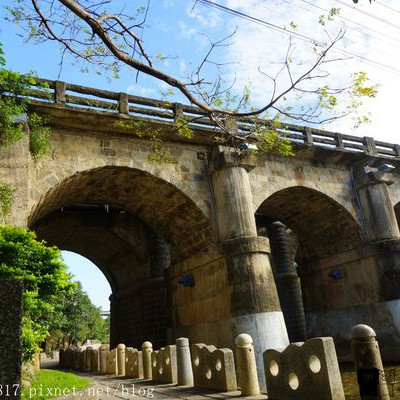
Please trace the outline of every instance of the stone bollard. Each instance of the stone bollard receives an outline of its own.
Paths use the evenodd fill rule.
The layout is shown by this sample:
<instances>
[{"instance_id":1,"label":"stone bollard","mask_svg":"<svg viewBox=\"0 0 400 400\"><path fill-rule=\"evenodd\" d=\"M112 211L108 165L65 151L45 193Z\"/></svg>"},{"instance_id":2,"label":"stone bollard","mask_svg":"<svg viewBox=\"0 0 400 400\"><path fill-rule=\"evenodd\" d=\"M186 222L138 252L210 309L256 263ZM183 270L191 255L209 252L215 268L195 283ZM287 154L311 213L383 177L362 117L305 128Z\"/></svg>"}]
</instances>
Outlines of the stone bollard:
<instances>
[{"instance_id":1,"label":"stone bollard","mask_svg":"<svg viewBox=\"0 0 400 400\"><path fill-rule=\"evenodd\" d=\"M193 386L194 382L190 351L189 344L189 340L183 337L176 339L177 368L177 382L178 386Z\"/></svg>"},{"instance_id":2,"label":"stone bollard","mask_svg":"<svg viewBox=\"0 0 400 400\"><path fill-rule=\"evenodd\" d=\"M362 400L388 400L390 399L385 377L378 343L375 338L376 334L372 328L363 324L354 326L351 330L351 344L354 362L357 374L357 378L360 394Z\"/></svg>"},{"instance_id":3,"label":"stone bollard","mask_svg":"<svg viewBox=\"0 0 400 400\"><path fill-rule=\"evenodd\" d=\"M117 375L120 376L125 376L125 354L126 346L123 344L119 344L117 347Z\"/></svg>"},{"instance_id":4,"label":"stone bollard","mask_svg":"<svg viewBox=\"0 0 400 400\"><path fill-rule=\"evenodd\" d=\"M143 375L144 379L152 379L152 370L151 359L152 347L152 343L148 341L147 341L142 344L143 369Z\"/></svg>"},{"instance_id":5,"label":"stone bollard","mask_svg":"<svg viewBox=\"0 0 400 400\"><path fill-rule=\"evenodd\" d=\"M83 369L91 371L91 359L92 347L87 347L85 351L86 353L86 355L85 368Z\"/></svg>"},{"instance_id":6,"label":"stone bollard","mask_svg":"<svg viewBox=\"0 0 400 400\"><path fill-rule=\"evenodd\" d=\"M102 374L106 374L107 372L107 358L108 346L102 345L100 348L100 373Z\"/></svg>"},{"instance_id":7,"label":"stone bollard","mask_svg":"<svg viewBox=\"0 0 400 400\"><path fill-rule=\"evenodd\" d=\"M91 371L97 373L99 372L99 349L94 349L92 350L91 367Z\"/></svg>"},{"instance_id":8,"label":"stone bollard","mask_svg":"<svg viewBox=\"0 0 400 400\"><path fill-rule=\"evenodd\" d=\"M237 336L235 340L236 350L236 356L238 375L238 381L242 396L254 396L260 394L260 389L258 379L256 362L252 337L249 335L244 333Z\"/></svg>"}]
</instances>

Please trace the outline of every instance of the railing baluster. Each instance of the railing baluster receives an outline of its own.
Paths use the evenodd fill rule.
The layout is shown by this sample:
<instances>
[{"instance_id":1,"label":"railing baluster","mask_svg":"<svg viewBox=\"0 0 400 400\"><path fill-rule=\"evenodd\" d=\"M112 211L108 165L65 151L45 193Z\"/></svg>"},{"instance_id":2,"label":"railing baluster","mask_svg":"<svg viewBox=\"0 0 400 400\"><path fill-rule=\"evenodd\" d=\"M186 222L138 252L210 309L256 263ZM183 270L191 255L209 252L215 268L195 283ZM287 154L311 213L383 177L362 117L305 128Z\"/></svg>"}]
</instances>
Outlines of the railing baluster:
<instances>
[{"instance_id":1,"label":"railing baluster","mask_svg":"<svg viewBox=\"0 0 400 400\"><path fill-rule=\"evenodd\" d=\"M305 142L308 146L312 146L314 142L314 141L311 128L307 127L305 129Z\"/></svg>"},{"instance_id":2,"label":"railing baluster","mask_svg":"<svg viewBox=\"0 0 400 400\"><path fill-rule=\"evenodd\" d=\"M55 93L54 91L55 97L55 102L58 103L66 103L66 83L62 81L56 81L55 84Z\"/></svg>"},{"instance_id":3,"label":"railing baluster","mask_svg":"<svg viewBox=\"0 0 400 400\"><path fill-rule=\"evenodd\" d=\"M129 101L128 94L126 93L122 93L122 91L119 95L118 106L118 112L124 114L129 114Z\"/></svg>"},{"instance_id":4,"label":"railing baluster","mask_svg":"<svg viewBox=\"0 0 400 400\"><path fill-rule=\"evenodd\" d=\"M184 117L183 105L180 103L174 103L173 105L173 109L174 119L175 121L180 119L181 121Z\"/></svg>"},{"instance_id":5,"label":"railing baluster","mask_svg":"<svg viewBox=\"0 0 400 400\"><path fill-rule=\"evenodd\" d=\"M336 147L341 150L345 149L345 148L342 136L340 133L335 133L335 137L334 139L336 143Z\"/></svg>"},{"instance_id":6,"label":"railing baluster","mask_svg":"<svg viewBox=\"0 0 400 400\"><path fill-rule=\"evenodd\" d=\"M367 154L374 155L378 154L377 153L377 151L374 138L365 136L364 138L363 136L363 143L366 148L364 152Z\"/></svg>"}]
</instances>

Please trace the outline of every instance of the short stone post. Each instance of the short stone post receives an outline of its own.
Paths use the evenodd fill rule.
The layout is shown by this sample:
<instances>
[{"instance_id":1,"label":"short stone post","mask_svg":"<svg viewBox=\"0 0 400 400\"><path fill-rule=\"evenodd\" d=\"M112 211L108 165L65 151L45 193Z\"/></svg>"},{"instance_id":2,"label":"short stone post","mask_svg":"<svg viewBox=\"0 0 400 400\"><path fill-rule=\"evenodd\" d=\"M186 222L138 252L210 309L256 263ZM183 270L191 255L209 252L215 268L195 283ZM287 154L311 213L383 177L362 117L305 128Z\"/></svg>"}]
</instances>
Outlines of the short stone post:
<instances>
[{"instance_id":1,"label":"short stone post","mask_svg":"<svg viewBox=\"0 0 400 400\"><path fill-rule=\"evenodd\" d=\"M189 339L182 337L177 339L176 340L177 366L177 382L178 386L193 386L194 383L193 374L189 344Z\"/></svg>"},{"instance_id":2,"label":"short stone post","mask_svg":"<svg viewBox=\"0 0 400 400\"><path fill-rule=\"evenodd\" d=\"M125 354L126 346L123 344L119 344L117 347L117 375L120 376L125 376Z\"/></svg>"},{"instance_id":3,"label":"short stone post","mask_svg":"<svg viewBox=\"0 0 400 400\"><path fill-rule=\"evenodd\" d=\"M108 347L104 345L103 344L100 348L100 373L102 374L106 374L107 372L107 355Z\"/></svg>"},{"instance_id":4,"label":"short stone post","mask_svg":"<svg viewBox=\"0 0 400 400\"><path fill-rule=\"evenodd\" d=\"M88 346L85 351L86 353L86 357L85 370L91 370L91 361L92 355L91 357L92 347Z\"/></svg>"},{"instance_id":5,"label":"short stone post","mask_svg":"<svg viewBox=\"0 0 400 400\"><path fill-rule=\"evenodd\" d=\"M354 362L357 374L357 378L360 394L362 400L388 400L390 399L385 377L378 343L376 340L376 333L372 328L364 324L360 324L353 327L351 331L351 344Z\"/></svg>"},{"instance_id":6,"label":"short stone post","mask_svg":"<svg viewBox=\"0 0 400 400\"><path fill-rule=\"evenodd\" d=\"M142 344L143 369L143 375L144 379L152 379L152 373L151 358L151 354L153 350L152 346L152 342L147 341Z\"/></svg>"},{"instance_id":7,"label":"short stone post","mask_svg":"<svg viewBox=\"0 0 400 400\"><path fill-rule=\"evenodd\" d=\"M249 335L244 333L237 336L235 340L236 350L236 356L238 375L238 381L242 396L254 396L260 394L260 389L258 379L256 362L252 337Z\"/></svg>"},{"instance_id":8,"label":"short stone post","mask_svg":"<svg viewBox=\"0 0 400 400\"><path fill-rule=\"evenodd\" d=\"M97 373L99 372L99 349L94 349L92 350L91 367L91 371Z\"/></svg>"}]
</instances>

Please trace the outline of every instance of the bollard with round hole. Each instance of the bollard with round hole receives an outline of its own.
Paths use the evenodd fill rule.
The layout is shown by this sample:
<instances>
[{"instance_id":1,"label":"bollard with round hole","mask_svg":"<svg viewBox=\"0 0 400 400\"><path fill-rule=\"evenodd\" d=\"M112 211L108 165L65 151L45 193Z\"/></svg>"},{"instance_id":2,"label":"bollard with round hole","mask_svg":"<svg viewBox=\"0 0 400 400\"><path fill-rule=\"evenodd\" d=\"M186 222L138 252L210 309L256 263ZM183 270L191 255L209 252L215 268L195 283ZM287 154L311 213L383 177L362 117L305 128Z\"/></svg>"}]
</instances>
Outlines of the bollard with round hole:
<instances>
[{"instance_id":1,"label":"bollard with round hole","mask_svg":"<svg viewBox=\"0 0 400 400\"><path fill-rule=\"evenodd\" d=\"M117 375L120 376L125 376L125 356L126 346L123 344L119 344L117 347Z\"/></svg>"},{"instance_id":2,"label":"bollard with round hole","mask_svg":"<svg viewBox=\"0 0 400 400\"><path fill-rule=\"evenodd\" d=\"M376 340L376 333L372 328L363 324L354 326L351 330L351 344L354 362L357 374L357 378L360 394L362 400L388 400L390 399L385 377L378 343Z\"/></svg>"},{"instance_id":3,"label":"bollard with round hole","mask_svg":"<svg viewBox=\"0 0 400 400\"><path fill-rule=\"evenodd\" d=\"M107 372L107 358L108 346L102 345L100 348L100 373L102 374L106 374Z\"/></svg>"},{"instance_id":4,"label":"bollard with round hole","mask_svg":"<svg viewBox=\"0 0 400 400\"><path fill-rule=\"evenodd\" d=\"M151 358L151 354L153 350L152 347L152 343L148 341L147 341L142 344L143 369L143 378L146 379L152 379L152 371Z\"/></svg>"},{"instance_id":5,"label":"bollard with round hole","mask_svg":"<svg viewBox=\"0 0 400 400\"><path fill-rule=\"evenodd\" d=\"M238 381L242 396L254 396L260 394L260 391L258 379L256 362L252 337L249 335L244 333L237 336L235 340L236 350L236 357L238 373Z\"/></svg>"},{"instance_id":6,"label":"bollard with round hole","mask_svg":"<svg viewBox=\"0 0 400 400\"><path fill-rule=\"evenodd\" d=\"M189 344L189 339L182 337L177 339L176 340L177 367L177 382L178 386L193 386L194 382L190 351Z\"/></svg>"}]
</instances>

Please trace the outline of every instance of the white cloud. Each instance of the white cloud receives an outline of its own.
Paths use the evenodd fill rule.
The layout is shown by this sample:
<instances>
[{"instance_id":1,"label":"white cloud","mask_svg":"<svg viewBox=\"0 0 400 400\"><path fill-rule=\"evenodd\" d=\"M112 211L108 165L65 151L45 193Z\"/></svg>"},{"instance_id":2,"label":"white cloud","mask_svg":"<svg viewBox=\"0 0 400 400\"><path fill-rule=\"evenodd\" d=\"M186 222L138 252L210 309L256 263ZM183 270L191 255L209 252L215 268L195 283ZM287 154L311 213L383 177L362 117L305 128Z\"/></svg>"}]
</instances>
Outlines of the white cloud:
<instances>
[{"instance_id":1,"label":"white cloud","mask_svg":"<svg viewBox=\"0 0 400 400\"><path fill-rule=\"evenodd\" d=\"M151 88L145 88L138 85L131 85L127 87L126 92L133 95L145 97L148 96L153 96L158 95L157 91L155 89Z\"/></svg>"},{"instance_id":2,"label":"white cloud","mask_svg":"<svg viewBox=\"0 0 400 400\"><path fill-rule=\"evenodd\" d=\"M202 28L215 28L221 23L222 19L220 13L216 9L210 8L199 7L193 6L193 2L188 2L186 8L186 12L189 17L196 20Z\"/></svg>"}]
</instances>

